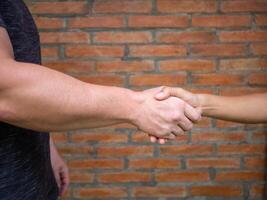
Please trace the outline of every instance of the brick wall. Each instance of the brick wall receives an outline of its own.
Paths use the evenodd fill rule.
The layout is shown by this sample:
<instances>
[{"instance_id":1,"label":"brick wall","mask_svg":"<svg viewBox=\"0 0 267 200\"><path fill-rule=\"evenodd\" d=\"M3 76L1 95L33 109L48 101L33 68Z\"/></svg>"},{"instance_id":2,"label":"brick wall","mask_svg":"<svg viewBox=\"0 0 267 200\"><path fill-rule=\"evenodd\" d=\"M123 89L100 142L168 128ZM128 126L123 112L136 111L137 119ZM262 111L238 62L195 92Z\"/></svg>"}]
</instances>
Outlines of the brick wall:
<instances>
[{"instance_id":1,"label":"brick wall","mask_svg":"<svg viewBox=\"0 0 267 200\"><path fill-rule=\"evenodd\" d=\"M143 89L163 85L184 87L193 91L226 95L235 95L267 91L267 0L261 0L87 0L73 1L27 0L31 11L34 15L40 32L44 65L91 83L120 86L135 89ZM150 144L146 135L137 131L134 127L126 124L102 129L57 133L53 134L61 153L68 163L71 173L71 187L65 199L150 199L185 199L189 200L248 199L263 199L266 163L266 125L246 125L205 118L189 134L180 136L173 142L163 145Z\"/></svg>"}]
</instances>

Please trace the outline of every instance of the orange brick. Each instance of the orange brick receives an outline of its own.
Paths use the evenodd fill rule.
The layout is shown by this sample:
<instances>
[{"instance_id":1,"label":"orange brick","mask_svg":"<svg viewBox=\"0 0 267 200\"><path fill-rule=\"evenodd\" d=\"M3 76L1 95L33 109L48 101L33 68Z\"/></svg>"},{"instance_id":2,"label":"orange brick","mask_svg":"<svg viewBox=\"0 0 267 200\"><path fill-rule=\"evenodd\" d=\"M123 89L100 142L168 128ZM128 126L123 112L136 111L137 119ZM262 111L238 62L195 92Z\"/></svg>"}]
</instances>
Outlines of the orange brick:
<instances>
[{"instance_id":1,"label":"orange brick","mask_svg":"<svg viewBox=\"0 0 267 200\"><path fill-rule=\"evenodd\" d=\"M97 178L98 182L103 183L121 183L138 182L147 182L151 181L151 174L147 173L139 172L121 172L119 173L104 173L97 175Z\"/></svg>"},{"instance_id":2,"label":"orange brick","mask_svg":"<svg viewBox=\"0 0 267 200\"><path fill-rule=\"evenodd\" d=\"M167 60L161 61L159 62L161 71L202 71L200 72L207 71L214 71L215 69L215 61L202 59L191 60L187 59L179 59L175 60Z\"/></svg>"},{"instance_id":3,"label":"orange brick","mask_svg":"<svg viewBox=\"0 0 267 200\"><path fill-rule=\"evenodd\" d=\"M267 15L256 15L255 18L256 25L261 26L266 26L267 24Z\"/></svg>"},{"instance_id":4,"label":"orange brick","mask_svg":"<svg viewBox=\"0 0 267 200\"><path fill-rule=\"evenodd\" d=\"M238 84L240 85L243 81L243 77L240 75L222 74L193 74L193 84L198 85L231 85Z\"/></svg>"},{"instance_id":5,"label":"orange brick","mask_svg":"<svg viewBox=\"0 0 267 200\"><path fill-rule=\"evenodd\" d=\"M191 54L199 56L220 56L225 57L230 56L230 57L234 56L238 56L245 55L246 48L244 45L236 44L200 44L196 45L192 45Z\"/></svg>"},{"instance_id":6,"label":"orange brick","mask_svg":"<svg viewBox=\"0 0 267 200\"><path fill-rule=\"evenodd\" d=\"M148 75L135 75L130 77L130 85L137 86L162 86L160 85L174 86L178 85L183 84L186 82L186 76L181 74L161 75L163 74L150 74Z\"/></svg>"},{"instance_id":7,"label":"orange brick","mask_svg":"<svg viewBox=\"0 0 267 200\"><path fill-rule=\"evenodd\" d=\"M128 196L127 192L127 188L117 187L104 187L92 188L94 187L87 188L84 187L80 188L74 189L74 195L75 197L88 198L115 198L121 198L126 197Z\"/></svg>"},{"instance_id":8,"label":"orange brick","mask_svg":"<svg viewBox=\"0 0 267 200\"><path fill-rule=\"evenodd\" d=\"M142 187L134 187L133 190L133 197L171 197L185 197L186 195L186 191L185 187L179 186L163 186L149 187L146 186Z\"/></svg>"},{"instance_id":9,"label":"orange brick","mask_svg":"<svg viewBox=\"0 0 267 200\"><path fill-rule=\"evenodd\" d=\"M44 66L48 67L55 70L65 73L88 73L93 71L94 69L94 63L89 61L77 61L69 60L66 60L62 61L50 61L44 62Z\"/></svg>"},{"instance_id":10,"label":"orange brick","mask_svg":"<svg viewBox=\"0 0 267 200\"><path fill-rule=\"evenodd\" d=\"M216 12L216 2L212 0L167 0L158 0L157 3L157 7L159 11L159 12L168 13L192 13L196 12L205 13L209 13Z\"/></svg>"},{"instance_id":11,"label":"orange brick","mask_svg":"<svg viewBox=\"0 0 267 200\"><path fill-rule=\"evenodd\" d=\"M152 9L152 5L151 1L147 0L115 0L117 1L109 0L99 0L94 3L93 12L98 13L143 13L150 13Z\"/></svg>"},{"instance_id":12,"label":"orange brick","mask_svg":"<svg viewBox=\"0 0 267 200\"><path fill-rule=\"evenodd\" d=\"M193 186L190 188L190 192L192 196L212 196L229 197L234 197L241 196L242 194L242 189L240 186L230 185L224 186L214 185L210 185L206 186L204 185L202 186Z\"/></svg>"},{"instance_id":13,"label":"orange brick","mask_svg":"<svg viewBox=\"0 0 267 200\"><path fill-rule=\"evenodd\" d=\"M263 181L265 177L265 174L262 172L243 171L233 171L231 172L218 172L216 176L216 181Z\"/></svg>"},{"instance_id":14,"label":"orange brick","mask_svg":"<svg viewBox=\"0 0 267 200\"><path fill-rule=\"evenodd\" d=\"M219 145L218 148L218 153L221 154L264 154L266 150L266 146L261 144L239 144L241 145L233 144L227 144L223 145Z\"/></svg>"},{"instance_id":15,"label":"orange brick","mask_svg":"<svg viewBox=\"0 0 267 200\"><path fill-rule=\"evenodd\" d=\"M154 56L161 57L182 56L185 56L187 52L186 48L184 46L174 45L140 45L136 46L130 46L130 52L129 56L138 57L150 57Z\"/></svg>"},{"instance_id":16,"label":"orange brick","mask_svg":"<svg viewBox=\"0 0 267 200\"><path fill-rule=\"evenodd\" d=\"M153 147L149 146L129 146L130 145L126 146L108 147L99 147L97 148L97 152L98 156L103 157L113 157L132 156L152 156L153 152Z\"/></svg>"},{"instance_id":17,"label":"orange brick","mask_svg":"<svg viewBox=\"0 0 267 200\"><path fill-rule=\"evenodd\" d=\"M242 59L230 59L220 60L220 69L223 70L258 70L262 69L267 68L267 59L251 58L246 58Z\"/></svg>"},{"instance_id":18,"label":"orange brick","mask_svg":"<svg viewBox=\"0 0 267 200\"><path fill-rule=\"evenodd\" d=\"M221 10L224 12L266 12L267 8L267 2L264 0L237 0L235 1L223 1L221 5Z\"/></svg>"},{"instance_id":19,"label":"orange brick","mask_svg":"<svg viewBox=\"0 0 267 200\"><path fill-rule=\"evenodd\" d=\"M56 47L42 47L41 49L41 53L42 57L58 57L58 48Z\"/></svg>"},{"instance_id":20,"label":"orange brick","mask_svg":"<svg viewBox=\"0 0 267 200\"><path fill-rule=\"evenodd\" d=\"M263 41L267 41L267 31L224 31L219 33L219 37L220 41L225 42L244 42L253 41L258 42Z\"/></svg>"},{"instance_id":21,"label":"orange brick","mask_svg":"<svg viewBox=\"0 0 267 200\"><path fill-rule=\"evenodd\" d=\"M87 82L93 84L103 85L112 86L122 86L124 83L124 77L117 75L95 75L89 76L81 75L76 77L77 78L82 81Z\"/></svg>"},{"instance_id":22,"label":"orange brick","mask_svg":"<svg viewBox=\"0 0 267 200\"><path fill-rule=\"evenodd\" d=\"M56 43L87 43L89 42L89 38L88 33L82 32L42 32L41 34L40 32L40 37L41 43L47 43L45 44Z\"/></svg>"},{"instance_id":23,"label":"orange brick","mask_svg":"<svg viewBox=\"0 0 267 200\"><path fill-rule=\"evenodd\" d=\"M151 159L131 159L129 163L129 168L133 168L137 169L142 168L146 168L156 169L167 168L176 169L181 167L181 165L180 160L174 159L162 159L155 158Z\"/></svg>"},{"instance_id":24,"label":"orange brick","mask_svg":"<svg viewBox=\"0 0 267 200\"><path fill-rule=\"evenodd\" d=\"M209 142L226 141L245 141L246 139L246 134L241 132L228 133L212 132L208 132L206 133L200 133L192 134L191 136L192 142Z\"/></svg>"},{"instance_id":25,"label":"orange brick","mask_svg":"<svg viewBox=\"0 0 267 200\"><path fill-rule=\"evenodd\" d=\"M74 1L70 2L64 1L66 2L34 2L30 7L31 12L35 14L60 14L64 15L73 14L83 14L88 13L88 6L87 2L82 1L78 2L77 1L73 2Z\"/></svg>"},{"instance_id":26,"label":"orange brick","mask_svg":"<svg viewBox=\"0 0 267 200\"><path fill-rule=\"evenodd\" d=\"M139 27L137 28L144 27L151 27L149 28L157 27L155 28L162 27L172 27L170 28L177 27L184 27L188 26L188 21L189 21L187 16L148 16L145 15L141 16L130 16L128 20L128 26L131 27Z\"/></svg>"},{"instance_id":27,"label":"orange brick","mask_svg":"<svg viewBox=\"0 0 267 200\"><path fill-rule=\"evenodd\" d=\"M60 143L66 143L67 141L67 133L65 132L51 132L50 135L50 137L52 137L54 142L57 144Z\"/></svg>"},{"instance_id":28,"label":"orange brick","mask_svg":"<svg viewBox=\"0 0 267 200\"><path fill-rule=\"evenodd\" d=\"M193 158L191 159L187 159L187 164L186 164L188 168L211 168L209 167L218 168L240 168L240 160L236 158L230 159L232 158Z\"/></svg>"},{"instance_id":29,"label":"orange brick","mask_svg":"<svg viewBox=\"0 0 267 200\"><path fill-rule=\"evenodd\" d=\"M250 26L251 22L251 20L250 16L244 16L218 15L213 16L209 15L207 16L193 16L192 21L192 26L197 27L215 27L219 28L226 27L246 27Z\"/></svg>"},{"instance_id":30,"label":"orange brick","mask_svg":"<svg viewBox=\"0 0 267 200\"><path fill-rule=\"evenodd\" d=\"M266 197L266 185L252 185L250 189L250 197Z\"/></svg>"},{"instance_id":31,"label":"orange brick","mask_svg":"<svg viewBox=\"0 0 267 200\"><path fill-rule=\"evenodd\" d=\"M103 46L85 45L81 45L77 46L67 46L66 49L66 55L69 57L106 57L119 56L123 56L124 49L120 46Z\"/></svg>"},{"instance_id":32,"label":"orange brick","mask_svg":"<svg viewBox=\"0 0 267 200\"><path fill-rule=\"evenodd\" d=\"M203 31L193 31L187 32L184 31L180 32L161 32L156 35L157 39L159 42L168 43L211 43L215 41L216 39L216 37L215 32Z\"/></svg>"},{"instance_id":33,"label":"orange brick","mask_svg":"<svg viewBox=\"0 0 267 200\"><path fill-rule=\"evenodd\" d=\"M181 171L177 172L160 172L156 174L156 181L161 182L197 182L208 181L210 180L209 175L209 173L207 172L201 171L203 172L193 171Z\"/></svg>"},{"instance_id":34,"label":"orange brick","mask_svg":"<svg viewBox=\"0 0 267 200\"><path fill-rule=\"evenodd\" d=\"M137 31L139 32L98 32L94 34L94 41L100 43L148 43L152 41L152 37L151 33L147 32L141 32Z\"/></svg>"},{"instance_id":35,"label":"orange brick","mask_svg":"<svg viewBox=\"0 0 267 200\"><path fill-rule=\"evenodd\" d=\"M124 133L110 133L102 132L98 131L100 132L86 132L72 133L71 136L71 140L76 143L83 143L92 142L109 143L123 143L127 142L128 138L128 136Z\"/></svg>"},{"instance_id":36,"label":"orange brick","mask_svg":"<svg viewBox=\"0 0 267 200\"><path fill-rule=\"evenodd\" d=\"M67 154L71 155L78 154L84 154L88 155L92 153L93 152L93 148L89 146L83 146L66 145L62 146L58 146L58 150L60 153L61 154L67 155Z\"/></svg>"},{"instance_id":37,"label":"orange brick","mask_svg":"<svg viewBox=\"0 0 267 200\"><path fill-rule=\"evenodd\" d=\"M254 74L250 74L248 80L249 84L262 85L267 85L267 73L252 73Z\"/></svg>"},{"instance_id":38,"label":"orange brick","mask_svg":"<svg viewBox=\"0 0 267 200\"><path fill-rule=\"evenodd\" d=\"M163 156L177 156L188 155L186 156L195 155L208 155L212 154L214 150L212 145L194 145L190 144L191 145L168 146L164 146L160 147L160 154Z\"/></svg>"},{"instance_id":39,"label":"orange brick","mask_svg":"<svg viewBox=\"0 0 267 200\"><path fill-rule=\"evenodd\" d=\"M124 164L122 160L118 159L114 160L115 159L89 159L89 160L84 159L82 160L70 160L68 163L68 167L69 165L70 169L99 169L97 168L104 169L122 169Z\"/></svg>"},{"instance_id":40,"label":"orange brick","mask_svg":"<svg viewBox=\"0 0 267 200\"><path fill-rule=\"evenodd\" d=\"M255 169L267 168L266 167L266 158L262 157L258 157L252 156L254 157L247 157L244 159L244 163L246 168Z\"/></svg>"},{"instance_id":41,"label":"orange brick","mask_svg":"<svg viewBox=\"0 0 267 200\"><path fill-rule=\"evenodd\" d=\"M267 44L260 44L256 43L258 44L251 44L251 49L253 54L256 55L267 55Z\"/></svg>"},{"instance_id":42,"label":"orange brick","mask_svg":"<svg viewBox=\"0 0 267 200\"><path fill-rule=\"evenodd\" d=\"M64 23L63 19L59 18L42 17L35 17L34 19L36 24L39 30L40 29L59 29L64 27Z\"/></svg>"},{"instance_id":43,"label":"orange brick","mask_svg":"<svg viewBox=\"0 0 267 200\"><path fill-rule=\"evenodd\" d=\"M127 61L116 60L112 61L100 61L96 63L96 70L99 72L132 72L147 71L151 71L155 68L154 67L153 61L148 60L136 61Z\"/></svg>"},{"instance_id":44,"label":"orange brick","mask_svg":"<svg viewBox=\"0 0 267 200\"><path fill-rule=\"evenodd\" d=\"M265 141L267 138L267 131L257 131L253 133L252 138L253 140L260 141Z\"/></svg>"},{"instance_id":45,"label":"orange brick","mask_svg":"<svg viewBox=\"0 0 267 200\"><path fill-rule=\"evenodd\" d=\"M102 16L96 16L92 17L83 17L73 18L68 21L68 27L71 28L116 28L123 27L124 25L124 20L122 16L108 16L110 17Z\"/></svg>"},{"instance_id":46,"label":"orange brick","mask_svg":"<svg viewBox=\"0 0 267 200\"><path fill-rule=\"evenodd\" d=\"M93 181L93 174L88 173L83 171L81 172L77 171L75 172L71 171L70 173L70 177L71 183L92 183Z\"/></svg>"}]
</instances>

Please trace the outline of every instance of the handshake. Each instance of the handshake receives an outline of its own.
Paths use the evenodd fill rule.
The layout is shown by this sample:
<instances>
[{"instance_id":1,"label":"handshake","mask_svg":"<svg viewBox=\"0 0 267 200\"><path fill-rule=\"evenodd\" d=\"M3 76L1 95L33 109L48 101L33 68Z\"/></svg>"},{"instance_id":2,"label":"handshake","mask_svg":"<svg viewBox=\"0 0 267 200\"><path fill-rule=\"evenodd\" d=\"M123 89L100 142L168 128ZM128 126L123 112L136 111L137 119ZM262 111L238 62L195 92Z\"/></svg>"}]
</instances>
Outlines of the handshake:
<instances>
[{"instance_id":1,"label":"handshake","mask_svg":"<svg viewBox=\"0 0 267 200\"><path fill-rule=\"evenodd\" d=\"M139 105L136 110L131 122L141 130L149 134L151 143L157 142L163 145L167 140L174 139L178 135L190 130L193 128L193 124L197 122L201 119L201 109L198 103L197 95L193 95L189 92L180 88L173 88L162 86L162 87L146 90L138 93Z\"/></svg>"}]
</instances>

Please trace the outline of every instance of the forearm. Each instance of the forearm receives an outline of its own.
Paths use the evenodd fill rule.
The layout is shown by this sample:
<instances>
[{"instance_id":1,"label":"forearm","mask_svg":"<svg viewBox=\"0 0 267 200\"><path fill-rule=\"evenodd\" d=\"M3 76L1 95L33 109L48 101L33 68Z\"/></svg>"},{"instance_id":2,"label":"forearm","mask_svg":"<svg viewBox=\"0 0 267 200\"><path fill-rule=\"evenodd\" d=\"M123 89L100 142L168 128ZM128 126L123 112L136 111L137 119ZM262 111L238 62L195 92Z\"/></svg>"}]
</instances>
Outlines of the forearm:
<instances>
[{"instance_id":1,"label":"forearm","mask_svg":"<svg viewBox=\"0 0 267 200\"><path fill-rule=\"evenodd\" d=\"M130 121L133 111L136 106L135 93L129 90L121 88L101 86L85 83L66 75L44 67L26 63L21 63L11 60L7 60L1 63L0 70L1 75L0 94L0 121L4 121L21 127L45 131L57 131L95 127Z\"/></svg>"},{"instance_id":2,"label":"forearm","mask_svg":"<svg viewBox=\"0 0 267 200\"><path fill-rule=\"evenodd\" d=\"M212 95L202 94L198 95L203 113L204 116L217 118L225 120L247 123L263 123L267 122L267 108L266 104L267 100L267 92L262 94L256 94L243 96L231 97L227 97Z\"/></svg>"}]
</instances>

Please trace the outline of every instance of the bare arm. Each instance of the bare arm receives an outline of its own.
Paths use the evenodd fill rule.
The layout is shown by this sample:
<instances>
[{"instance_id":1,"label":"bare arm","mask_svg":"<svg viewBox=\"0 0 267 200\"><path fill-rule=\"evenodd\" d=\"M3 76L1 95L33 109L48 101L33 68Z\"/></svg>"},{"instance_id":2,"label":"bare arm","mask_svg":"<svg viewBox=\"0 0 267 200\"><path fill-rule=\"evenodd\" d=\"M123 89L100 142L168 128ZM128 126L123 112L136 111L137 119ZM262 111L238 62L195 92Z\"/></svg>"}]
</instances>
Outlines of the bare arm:
<instances>
[{"instance_id":1,"label":"bare arm","mask_svg":"<svg viewBox=\"0 0 267 200\"><path fill-rule=\"evenodd\" d=\"M102 86L85 83L59 72L38 65L27 63L17 62L13 59L12 50L8 36L4 28L0 28L0 120L12 124L22 127L36 130L47 131L59 131L104 126L124 122L130 122L145 132L159 136L172 137L172 133L179 132L177 124L178 120L183 121L182 126L191 128L192 125L184 115L184 102L178 99L170 99L166 101L156 101L153 97L158 89L150 90L142 92L135 92L123 88Z\"/></svg>"},{"instance_id":2,"label":"bare arm","mask_svg":"<svg viewBox=\"0 0 267 200\"><path fill-rule=\"evenodd\" d=\"M192 106L201 110L203 116L211 117L226 120L245 123L267 123L267 93L246 95L242 96L232 97L219 96L206 94L194 94L181 88L168 88L166 87L162 93L157 94L156 98L160 100L168 98L170 96L175 96L180 98L192 105Z\"/></svg>"}]
</instances>

